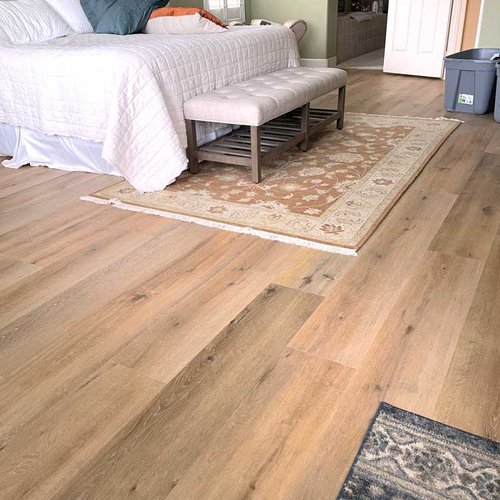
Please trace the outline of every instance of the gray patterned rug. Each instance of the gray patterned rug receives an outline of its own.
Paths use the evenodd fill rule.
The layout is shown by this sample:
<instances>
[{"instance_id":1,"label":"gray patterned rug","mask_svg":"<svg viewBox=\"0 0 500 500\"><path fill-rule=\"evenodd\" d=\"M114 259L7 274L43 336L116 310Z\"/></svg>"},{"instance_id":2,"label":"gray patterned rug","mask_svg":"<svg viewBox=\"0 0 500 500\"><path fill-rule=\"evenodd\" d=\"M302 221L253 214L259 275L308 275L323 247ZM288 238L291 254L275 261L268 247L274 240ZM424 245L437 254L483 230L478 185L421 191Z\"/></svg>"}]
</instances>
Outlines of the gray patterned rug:
<instances>
[{"instance_id":1,"label":"gray patterned rug","mask_svg":"<svg viewBox=\"0 0 500 500\"><path fill-rule=\"evenodd\" d=\"M338 497L339 500L350 499L420 499L500 499L500 444L495 442L476 436L394 407L386 403L382 403L366 436Z\"/></svg>"}]
</instances>

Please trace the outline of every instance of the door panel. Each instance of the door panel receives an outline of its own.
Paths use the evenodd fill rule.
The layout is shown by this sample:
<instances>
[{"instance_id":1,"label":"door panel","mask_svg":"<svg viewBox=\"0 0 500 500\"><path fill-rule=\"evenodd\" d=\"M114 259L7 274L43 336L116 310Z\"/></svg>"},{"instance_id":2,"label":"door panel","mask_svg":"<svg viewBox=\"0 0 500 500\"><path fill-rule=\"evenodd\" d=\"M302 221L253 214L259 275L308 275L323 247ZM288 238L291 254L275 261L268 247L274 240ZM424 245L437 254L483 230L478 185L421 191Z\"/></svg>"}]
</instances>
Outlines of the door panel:
<instances>
[{"instance_id":1,"label":"door panel","mask_svg":"<svg viewBox=\"0 0 500 500\"><path fill-rule=\"evenodd\" d=\"M443 77L443 61L447 44L453 0L392 0L389 5L387 33L384 66L385 72L434 77Z\"/></svg>"},{"instance_id":2,"label":"door panel","mask_svg":"<svg viewBox=\"0 0 500 500\"><path fill-rule=\"evenodd\" d=\"M410 25L411 15L411 0L400 0L396 2L395 9L395 16L398 21L394 26L393 50L396 52L406 52L408 49L408 33ZM388 30L389 26L390 17L388 19Z\"/></svg>"}]
</instances>

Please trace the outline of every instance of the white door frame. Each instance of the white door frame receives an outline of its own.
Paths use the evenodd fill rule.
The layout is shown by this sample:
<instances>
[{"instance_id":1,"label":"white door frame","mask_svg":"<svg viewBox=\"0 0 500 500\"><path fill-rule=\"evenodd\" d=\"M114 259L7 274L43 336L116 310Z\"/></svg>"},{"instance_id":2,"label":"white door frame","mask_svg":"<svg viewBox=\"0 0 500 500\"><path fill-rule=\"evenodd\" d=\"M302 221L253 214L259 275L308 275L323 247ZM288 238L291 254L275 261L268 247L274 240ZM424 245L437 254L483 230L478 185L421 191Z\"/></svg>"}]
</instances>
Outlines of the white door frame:
<instances>
[{"instance_id":1,"label":"white door frame","mask_svg":"<svg viewBox=\"0 0 500 500\"><path fill-rule=\"evenodd\" d=\"M465 19L468 0L454 0L453 3L449 34L446 55L461 51L462 42L465 24Z\"/></svg>"},{"instance_id":2,"label":"white door frame","mask_svg":"<svg viewBox=\"0 0 500 500\"><path fill-rule=\"evenodd\" d=\"M476 30L475 45L476 48L479 47L479 42L481 31L482 24L483 20L484 10L485 4L485 0L481 0L481 3L479 16Z\"/></svg>"}]
</instances>

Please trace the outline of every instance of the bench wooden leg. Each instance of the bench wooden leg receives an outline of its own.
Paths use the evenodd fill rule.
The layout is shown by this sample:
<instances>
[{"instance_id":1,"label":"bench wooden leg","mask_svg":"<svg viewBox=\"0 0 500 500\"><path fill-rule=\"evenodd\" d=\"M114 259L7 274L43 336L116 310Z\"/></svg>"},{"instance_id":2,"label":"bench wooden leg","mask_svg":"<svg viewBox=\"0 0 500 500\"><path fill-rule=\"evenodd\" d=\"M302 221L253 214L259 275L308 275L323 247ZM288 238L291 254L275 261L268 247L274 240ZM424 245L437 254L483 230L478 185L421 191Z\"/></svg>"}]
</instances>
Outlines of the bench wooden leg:
<instances>
[{"instance_id":1,"label":"bench wooden leg","mask_svg":"<svg viewBox=\"0 0 500 500\"><path fill-rule=\"evenodd\" d=\"M262 178L261 169L261 131L260 127L252 126L251 129L251 149L252 171L252 181L259 184Z\"/></svg>"},{"instance_id":2,"label":"bench wooden leg","mask_svg":"<svg viewBox=\"0 0 500 500\"><path fill-rule=\"evenodd\" d=\"M300 143L300 148L302 152L308 151L309 147L310 125L310 104L308 103L301 108L301 130L305 135L304 141Z\"/></svg>"},{"instance_id":3,"label":"bench wooden leg","mask_svg":"<svg viewBox=\"0 0 500 500\"><path fill-rule=\"evenodd\" d=\"M340 116L338 120L337 121L337 129L341 130L343 128L344 124L345 104L346 90L346 86L342 86L344 87L339 88L338 99L338 110L340 114Z\"/></svg>"},{"instance_id":4,"label":"bench wooden leg","mask_svg":"<svg viewBox=\"0 0 500 500\"><path fill-rule=\"evenodd\" d=\"M199 171L199 164L197 156L197 141L196 126L196 122L191 120L186 120L186 126L188 145L187 151L188 161L188 165L189 171L193 174L197 174Z\"/></svg>"}]
</instances>

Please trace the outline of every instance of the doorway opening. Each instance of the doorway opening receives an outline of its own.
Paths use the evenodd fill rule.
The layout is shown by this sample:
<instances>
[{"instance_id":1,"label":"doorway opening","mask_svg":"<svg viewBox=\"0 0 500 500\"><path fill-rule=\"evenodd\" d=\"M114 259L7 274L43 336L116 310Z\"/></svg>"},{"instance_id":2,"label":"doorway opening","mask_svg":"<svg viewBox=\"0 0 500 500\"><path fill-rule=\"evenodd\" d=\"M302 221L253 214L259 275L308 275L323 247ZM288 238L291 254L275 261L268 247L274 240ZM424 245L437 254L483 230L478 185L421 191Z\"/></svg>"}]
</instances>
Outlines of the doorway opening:
<instances>
[{"instance_id":1,"label":"doorway opening","mask_svg":"<svg viewBox=\"0 0 500 500\"><path fill-rule=\"evenodd\" d=\"M424 0L398 0L398 2L387 0L339 0L339 10L337 24L337 65L342 68L380 70L391 73L440 78L444 76L444 56L464 50L465 36L465 26L471 24L473 6L483 5L486 0L442 0L431 2Z\"/></svg>"},{"instance_id":2,"label":"doorway opening","mask_svg":"<svg viewBox=\"0 0 500 500\"><path fill-rule=\"evenodd\" d=\"M338 5L337 34L337 63L340 68L353 69L382 70L384 62L384 55L387 25L387 16L389 0L339 0Z\"/></svg>"}]
</instances>

